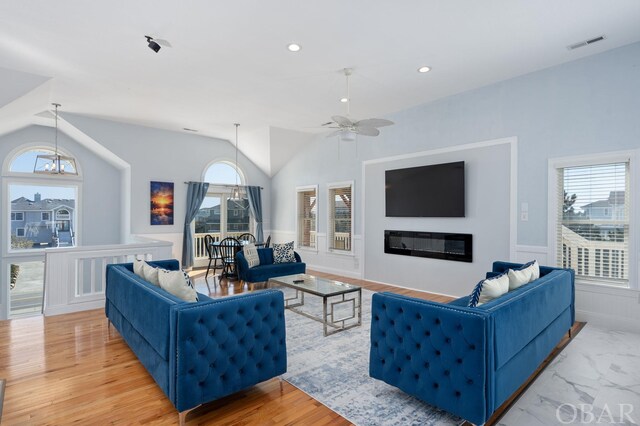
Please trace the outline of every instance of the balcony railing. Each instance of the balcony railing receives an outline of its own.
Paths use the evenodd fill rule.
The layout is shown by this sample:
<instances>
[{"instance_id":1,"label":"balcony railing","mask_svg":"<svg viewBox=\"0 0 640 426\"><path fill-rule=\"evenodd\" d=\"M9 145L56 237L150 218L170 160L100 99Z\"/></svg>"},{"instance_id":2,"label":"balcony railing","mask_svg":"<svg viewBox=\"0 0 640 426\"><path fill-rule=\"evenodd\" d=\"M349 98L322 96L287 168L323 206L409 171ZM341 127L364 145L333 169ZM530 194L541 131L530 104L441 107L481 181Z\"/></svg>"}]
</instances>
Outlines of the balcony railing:
<instances>
[{"instance_id":1,"label":"balcony railing","mask_svg":"<svg viewBox=\"0 0 640 426\"><path fill-rule=\"evenodd\" d=\"M209 235L213 238L214 242L220 242L223 238L222 233L218 232L216 233L195 233L194 244L195 248L194 252L194 256L195 260L208 259L208 255L205 242L205 236ZM241 232L227 232L224 236L229 237L237 238L242 234L246 233L246 230Z\"/></svg>"},{"instance_id":2,"label":"balcony railing","mask_svg":"<svg viewBox=\"0 0 640 426\"><path fill-rule=\"evenodd\" d=\"M562 230L562 244L560 256L562 267L575 269L576 275L591 279L604 278L608 283L623 286L628 286L628 265L629 261L627 243L612 241L600 241L588 240L563 225ZM629 239L625 236L625 241Z\"/></svg>"}]
</instances>

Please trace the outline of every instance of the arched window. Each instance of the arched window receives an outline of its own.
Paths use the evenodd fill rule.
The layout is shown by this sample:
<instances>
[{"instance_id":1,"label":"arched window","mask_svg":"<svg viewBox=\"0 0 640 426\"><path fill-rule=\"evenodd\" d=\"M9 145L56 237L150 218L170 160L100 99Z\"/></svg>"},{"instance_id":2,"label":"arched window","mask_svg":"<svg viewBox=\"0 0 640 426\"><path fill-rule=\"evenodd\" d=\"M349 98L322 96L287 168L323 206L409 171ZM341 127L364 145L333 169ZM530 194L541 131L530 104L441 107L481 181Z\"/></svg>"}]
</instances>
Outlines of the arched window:
<instances>
[{"instance_id":1,"label":"arched window","mask_svg":"<svg viewBox=\"0 0 640 426\"><path fill-rule=\"evenodd\" d=\"M244 189L246 182L243 172L232 162L224 161L218 161L211 164L205 169L203 181L210 183L207 194L194 221L195 239L195 254L196 262L201 261L206 255L204 244L204 235L209 234L217 241L227 237L237 237L244 233L252 232L254 224L250 214L249 204ZM232 188L237 184L241 189L241 200L231 199Z\"/></svg>"},{"instance_id":2,"label":"arched window","mask_svg":"<svg viewBox=\"0 0 640 426\"><path fill-rule=\"evenodd\" d=\"M234 164L226 162L217 162L210 165L205 172L204 181L211 184L236 185L234 184L244 185L244 177L242 171L236 168Z\"/></svg>"},{"instance_id":3,"label":"arched window","mask_svg":"<svg viewBox=\"0 0 640 426\"><path fill-rule=\"evenodd\" d=\"M15 155L10 164L9 169L10 172L19 173L34 173L34 166L36 163L36 159L38 155L52 155L56 153L52 149L41 147L36 147L25 150ZM74 174L78 171L74 169L74 163L70 162L65 162L63 161L65 169L69 174ZM59 150L58 150L60 155L66 155Z\"/></svg>"}]
</instances>

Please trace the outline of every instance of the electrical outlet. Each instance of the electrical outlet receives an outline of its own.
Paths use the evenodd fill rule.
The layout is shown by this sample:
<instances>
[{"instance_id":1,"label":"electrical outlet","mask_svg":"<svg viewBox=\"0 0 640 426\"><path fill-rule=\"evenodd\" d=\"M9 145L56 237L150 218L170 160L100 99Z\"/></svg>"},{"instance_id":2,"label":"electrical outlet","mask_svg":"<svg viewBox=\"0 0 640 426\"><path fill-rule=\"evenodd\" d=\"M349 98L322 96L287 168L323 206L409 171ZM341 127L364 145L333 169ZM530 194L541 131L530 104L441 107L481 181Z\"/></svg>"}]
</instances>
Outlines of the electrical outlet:
<instances>
[{"instance_id":1,"label":"electrical outlet","mask_svg":"<svg viewBox=\"0 0 640 426\"><path fill-rule=\"evenodd\" d=\"M528 211L522 211L520 217L521 221L528 221Z\"/></svg>"}]
</instances>

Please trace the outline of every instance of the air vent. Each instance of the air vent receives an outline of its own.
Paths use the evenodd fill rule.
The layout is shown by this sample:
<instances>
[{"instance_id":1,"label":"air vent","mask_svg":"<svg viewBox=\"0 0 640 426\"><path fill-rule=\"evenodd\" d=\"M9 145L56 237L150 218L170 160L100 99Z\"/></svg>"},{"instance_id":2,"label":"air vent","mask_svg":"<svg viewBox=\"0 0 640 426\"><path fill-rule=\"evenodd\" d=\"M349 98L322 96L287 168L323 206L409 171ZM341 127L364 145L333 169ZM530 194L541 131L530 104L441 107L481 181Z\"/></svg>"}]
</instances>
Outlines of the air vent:
<instances>
[{"instance_id":1,"label":"air vent","mask_svg":"<svg viewBox=\"0 0 640 426\"><path fill-rule=\"evenodd\" d=\"M575 49L589 45L603 40L607 37L603 35L594 38L576 43L567 47L570 50L575 50Z\"/></svg>"}]
</instances>

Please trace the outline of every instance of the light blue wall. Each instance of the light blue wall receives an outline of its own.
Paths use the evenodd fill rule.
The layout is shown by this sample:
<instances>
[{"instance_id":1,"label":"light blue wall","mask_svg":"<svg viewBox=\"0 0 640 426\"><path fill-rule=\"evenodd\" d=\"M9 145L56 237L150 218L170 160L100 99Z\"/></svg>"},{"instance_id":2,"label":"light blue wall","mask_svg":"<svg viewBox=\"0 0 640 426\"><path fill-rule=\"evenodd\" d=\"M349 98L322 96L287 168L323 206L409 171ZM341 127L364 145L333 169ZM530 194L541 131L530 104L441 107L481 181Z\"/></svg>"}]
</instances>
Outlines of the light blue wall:
<instances>
[{"instance_id":1,"label":"light blue wall","mask_svg":"<svg viewBox=\"0 0 640 426\"><path fill-rule=\"evenodd\" d=\"M547 212L547 159L556 157L613 151L640 147L640 42L627 46L446 98L387 116L397 124L382 129L382 134L375 138L359 137L357 157L351 148L343 149L340 160L334 161L339 142L319 136L312 145L289 162L273 179L273 229L295 230L295 215L290 213L294 205L285 199L293 193L296 185L320 183L339 180L360 179L362 161L366 160L512 136L518 137L518 205L522 202L529 202L529 222L518 222L518 244L546 246ZM326 219L320 219L320 232L326 231ZM360 226L356 224L356 234L360 233Z\"/></svg>"},{"instance_id":2,"label":"light blue wall","mask_svg":"<svg viewBox=\"0 0 640 426\"><path fill-rule=\"evenodd\" d=\"M93 118L69 113L61 114L63 118L129 164L131 168L131 233L149 235L158 234L182 234L185 214L187 186L184 181L201 181L206 167L213 161L234 160L235 148L228 141L219 139ZM149 189L150 181L174 182L174 225L151 226L149 216ZM263 205L265 228L269 228L271 207L270 202L270 178L241 153L238 158L238 163L249 185L258 185L263 187ZM181 251L181 236L179 242Z\"/></svg>"},{"instance_id":3,"label":"light blue wall","mask_svg":"<svg viewBox=\"0 0 640 426\"><path fill-rule=\"evenodd\" d=\"M549 158L640 148L640 42L603 53L432 102L388 116L396 125L382 129L382 133L378 138L359 137L357 157L352 147L339 149L339 141L318 136L310 147L295 157L272 180L273 211L272 220L274 230L295 231L295 206L293 194L295 186L354 179L359 188L362 161L372 159L513 136L518 137L518 206L523 201L529 203L529 221L518 223L517 243L525 245L547 246L547 166ZM320 233L326 232L326 218L320 215ZM356 222L356 234L361 233L361 225ZM356 199L356 213L362 207ZM340 160L335 159L340 152Z\"/></svg>"}]
</instances>

